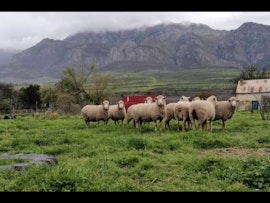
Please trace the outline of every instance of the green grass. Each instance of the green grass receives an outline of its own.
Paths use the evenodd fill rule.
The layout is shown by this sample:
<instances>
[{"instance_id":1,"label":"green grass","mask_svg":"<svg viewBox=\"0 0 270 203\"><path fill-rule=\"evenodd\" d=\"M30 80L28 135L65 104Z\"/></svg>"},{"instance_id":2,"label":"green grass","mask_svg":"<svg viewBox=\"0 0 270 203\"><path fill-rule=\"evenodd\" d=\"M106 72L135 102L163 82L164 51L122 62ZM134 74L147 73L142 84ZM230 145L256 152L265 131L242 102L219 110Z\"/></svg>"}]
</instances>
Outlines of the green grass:
<instances>
[{"instance_id":1,"label":"green grass","mask_svg":"<svg viewBox=\"0 0 270 203\"><path fill-rule=\"evenodd\" d=\"M247 156L232 154L221 155L212 151L221 148L243 148L253 150L270 147L270 141L269 137L270 125L269 121L262 120L258 112L236 112L232 119L227 121L227 129L221 130L221 121L214 121L213 132L204 132L197 130L191 130L184 132L176 132L176 122L171 120L171 128L156 132L154 130L154 124L144 125L142 129L134 129L131 124L125 127L115 125L111 120L106 127L101 121L99 125L92 122L90 128L86 128L82 118L78 116L63 116L57 119L49 119L18 116L18 119L6 120L0 120L0 154L33 153L42 153L55 155L58 162L54 165L31 165L28 170L0 170L0 191L129 191L270 191L270 162L269 155L252 154ZM1 160L0 165L11 164L20 160L5 161ZM209 149L209 153L201 153Z\"/></svg>"},{"instance_id":2,"label":"green grass","mask_svg":"<svg viewBox=\"0 0 270 203\"><path fill-rule=\"evenodd\" d=\"M162 91L168 95L190 95L195 94L199 92L206 91L213 92L213 90L217 91L232 90L234 85L229 81L239 75L239 69L217 68L203 68L201 69L185 69L178 71L161 71L151 70L135 73L110 73L112 76L112 81L111 85L118 88L113 88L115 94L125 94L153 92L162 92Z\"/></svg>"}]
</instances>

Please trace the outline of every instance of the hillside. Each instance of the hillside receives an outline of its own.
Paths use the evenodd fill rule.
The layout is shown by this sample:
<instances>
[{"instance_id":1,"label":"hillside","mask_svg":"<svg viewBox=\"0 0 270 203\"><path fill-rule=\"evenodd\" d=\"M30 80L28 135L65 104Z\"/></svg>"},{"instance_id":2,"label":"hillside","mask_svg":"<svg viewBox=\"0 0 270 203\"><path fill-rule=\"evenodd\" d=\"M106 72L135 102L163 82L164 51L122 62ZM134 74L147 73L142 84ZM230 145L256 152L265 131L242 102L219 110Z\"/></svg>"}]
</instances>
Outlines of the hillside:
<instances>
[{"instance_id":1,"label":"hillside","mask_svg":"<svg viewBox=\"0 0 270 203\"><path fill-rule=\"evenodd\" d=\"M238 68L252 63L260 67L269 67L270 61L270 26L253 23L245 23L237 29L229 31L219 30L215 30L206 25L200 24L192 24L188 25L178 24L162 24L155 26L123 31L97 33L93 32L85 33L79 33L62 40L44 39L34 46L14 55L9 63L0 66L0 81L19 82L25 82L29 81L36 82L55 80L61 76L63 69L67 66L83 66L93 63L95 64L95 68L101 71L120 72L135 72L149 70L180 71L186 69L212 67L218 68L223 67L234 67Z\"/></svg>"}]
</instances>

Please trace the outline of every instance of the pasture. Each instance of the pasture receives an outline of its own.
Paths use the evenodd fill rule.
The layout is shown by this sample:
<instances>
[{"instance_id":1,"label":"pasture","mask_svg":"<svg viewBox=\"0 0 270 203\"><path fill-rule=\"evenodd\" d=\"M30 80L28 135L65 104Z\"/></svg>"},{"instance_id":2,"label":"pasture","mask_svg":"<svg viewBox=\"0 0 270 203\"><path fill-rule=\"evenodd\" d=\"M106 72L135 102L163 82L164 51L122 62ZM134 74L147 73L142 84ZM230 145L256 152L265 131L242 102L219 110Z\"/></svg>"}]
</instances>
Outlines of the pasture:
<instances>
[{"instance_id":1,"label":"pasture","mask_svg":"<svg viewBox=\"0 0 270 203\"><path fill-rule=\"evenodd\" d=\"M212 132L204 132L197 130L190 130L186 132L176 132L176 122L171 120L171 129L155 132L153 123L144 125L141 129L134 129L131 123L127 127L117 126L110 120L108 125L92 123L87 129L81 116L62 116L56 119L36 118L29 116L18 116L17 119L0 120L0 154L37 153L56 155L58 163L54 165L31 165L28 170L0 170L0 191L60 191L64 192L75 191L202 191L270 191L270 148L270 123L261 119L259 112L236 112L232 119L228 120L226 130L221 130L221 121L214 121ZM13 160L8 162L0 160L0 166L19 161Z\"/></svg>"},{"instance_id":2,"label":"pasture","mask_svg":"<svg viewBox=\"0 0 270 203\"><path fill-rule=\"evenodd\" d=\"M177 71L158 70L147 70L142 72L130 73L110 73L112 77L111 87L115 94L121 95L124 94L130 95L138 93L139 94L144 94L148 92L152 92L157 93L157 92L164 93L167 95L187 95L192 96L193 94L197 94L201 92L212 92L212 94L216 95L220 93L226 94L232 90L234 85L229 81L239 75L240 71L239 69L221 68L202 68L200 69L185 69Z\"/></svg>"}]
</instances>

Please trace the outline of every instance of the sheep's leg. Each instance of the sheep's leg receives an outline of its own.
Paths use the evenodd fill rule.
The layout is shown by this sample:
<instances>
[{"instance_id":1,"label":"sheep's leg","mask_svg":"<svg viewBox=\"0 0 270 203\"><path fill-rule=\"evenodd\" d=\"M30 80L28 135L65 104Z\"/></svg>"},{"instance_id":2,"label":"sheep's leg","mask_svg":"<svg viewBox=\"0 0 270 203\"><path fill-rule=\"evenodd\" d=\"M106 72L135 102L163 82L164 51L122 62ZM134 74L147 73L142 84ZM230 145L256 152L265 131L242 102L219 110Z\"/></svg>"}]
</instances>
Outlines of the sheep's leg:
<instances>
[{"instance_id":1,"label":"sheep's leg","mask_svg":"<svg viewBox=\"0 0 270 203\"><path fill-rule=\"evenodd\" d=\"M212 131L212 120L210 120L210 131Z\"/></svg>"},{"instance_id":2,"label":"sheep's leg","mask_svg":"<svg viewBox=\"0 0 270 203\"><path fill-rule=\"evenodd\" d=\"M140 119L136 120L135 119L136 128L141 128L142 126L142 120Z\"/></svg>"},{"instance_id":3,"label":"sheep's leg","mask_svg":"<svg viewBox=\"0 0 270 203\"><path fill-rule=\"evenodd\" d=\"M143 121L141 119L139 122L139 126L142 127L142 125Z\"/></svg>"},{"instance_id":4,"label":"sheep's leg","mask_svg":"<svg viewBox=\"0 0 270 203\"><path fill-rule=\"evenodd\" d=\"M157 121L153 121L155 122L155 130L156 132L158 128L157 125Z\"/></svg>"},{"instance_id":5,"label":"sheep's leg","mask_svg":"<svg viewBox=\"0 0 270 203\"><path fill-rule=\"evenodd\" d=\"M183 119L182 124L182 132L184 132L186 128L186 121L187 120Z\"/></svg>"},{"instance_id":6,"label":"sheep's leg","mask_svg":"<svg viewBox=\"0 0 270 203\"><path fill-rule=\"evenodd\" d=\"M200 127L202 131L207 129L207 122L205 121L201 122L200 123Z\"/></svg>"},{"instance_id":7,"label":"sheep's leg","mask_svg":"<svg viewBox=\"0 0 270 203\"><path fill-rule=\"evenodd\" d=\"M139 128L139 121L135 121L135 124L136 128Z\"/></svg>"},{"instance_id":8,"label":"sheep's leg","mask_svg":"<svg viewBox=\"0 0 270 203\"><path fill-rule=\"evenodd\" d=\"M177 121L177 130L180 131L180 127L179 129L180 123L178 118Z\"/></svg>"},{"instance_id":9,"label":"sheep's leg","mask_svg":"<svg viewBox=\"0 0 270 203\"><path fill-rule=\"evenodd\" d=\"M170 119L167 119L166 117L165 122L165 127L169 127L168 128L170 127L169 121L170 123Z\"/></svg>"},{"instance_id":10,"label":"sheep's leg","mask_svg":"<svg viewBox=\"0 0 270 203\"><path fill-rule=\"evenodd\" d=\"M189 119L188 121L188 127L190 130L191 127L191 123Z\"/></svg>"},{"instance_id":11,"label":"sheep's leg","mask_svg":"<svg viewBox=\"0 0 270 203\"><path fill-rule=\"evenodd\" d=\"M222 128L224 131L225 127L225 123L226 121L222 119Z\"/></svg>"},{"instance_id":12,"label":"sheep's leg","mask_svg":"<svg viewBox=\"0 0 270 203\"><path fill-rule=\"evenodd\" d=\"M166 119L165 122L165 129L168 125L168 123Z\"/></svg>"},{"instance_id":13,"label":"sheep's leg","mask_svg":"<svg viewBox=\"0 0 270 203\"><path fill-rule=\"evenodd\" d=\"M162 130L162 119L160 119L159 122L159 128L161 132Z\"/></svg>"},{"instance_id":14,"label":"sheep's leg","mask_svg":"<svg viewBox=\"0 0 270 203\"><path fill-rule=\"evenodd\" d=\"M190 117L191 127L194 131L196 129L195 120L191 112Z\"/></svg>"},{"instance_id":15,"label":"sheep's leg","mask_svg":"<svg viewBox=\"0 0 270 203\"><path fill-rule=\"evenodd\" d=\"M89 127L90 125L90 121L91 120L87 119L85 121L86 126Z\"/></svg>"}]
</instances>

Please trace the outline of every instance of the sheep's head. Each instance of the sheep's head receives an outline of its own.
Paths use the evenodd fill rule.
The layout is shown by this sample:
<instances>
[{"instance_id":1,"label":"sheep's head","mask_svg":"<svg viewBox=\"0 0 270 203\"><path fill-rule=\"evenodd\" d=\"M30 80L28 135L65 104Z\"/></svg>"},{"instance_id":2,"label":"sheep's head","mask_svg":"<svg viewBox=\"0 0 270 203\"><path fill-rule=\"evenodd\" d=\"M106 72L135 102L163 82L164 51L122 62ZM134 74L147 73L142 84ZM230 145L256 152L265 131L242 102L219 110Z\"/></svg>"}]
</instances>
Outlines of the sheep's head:
<instances>
[{"instance_id":1,"label":"sheep's head","mask_svg":"<svg viewBox=\"0 0 270 203\"><path fill-rule=\"evenodd\" d=\"M158 106L166 106L166 97L162 95L158 95L155 99Z\"/></svg>"},{"instance_id":2,"label":"sheep's head","mask_svg":"<svg viewBox=\"0 0 270 203\"><path fill-rule=\"evenodd\" d=\"M153 101L152 97L147 97L146 99L145 97L144 103L153 103Z\"/></svg>"},{"instance_id":3,"label":"sheep's head","mask_svg":"<svg viewBox=\"0 0 270 203\"><path fill-rule=\"evenodd\" d=\"M230 103L233 110L237 108L236 107L239 101L240 100L235 97L230 97L228 100L229 104Z\"/></svg>"},{"instance_id":4,"label":"sheep's head","mask_svg":"<svg viewBox=\"0 0 270 203\"><path fill-rule=\"evenodd\" d=\"M181 96L179 100L180 101L190 101L190 97L182 96Z\"/></svg>"},{"instance_id":5,"label":"sheep's head","mask_svg":"<svg viewBox=\"0 0 270 203\"><path fill-rule=\"evenodd\" d=\"M125 105L123 101L121 100L119 101L118 102L118 108L121 110L125 108Z\"/></svg>"},{"instance_id":6,"label":"sheep's head","mask_svg":"<svg viewBox=\"0 0 270 203\"><path fill-rule=\"evenodd\" d=\"M102 103L103 109L106 111L108 111L109 107L109 101L108 100L104 100Z\"/></svg>"},{"instance_id":7,"label":"sheep's head","mask_svg":"<svg viewBox=\"0 0 270 203\"><path fill-rule=\"evenodd\" d=\"M213 95L209 97L208 96L207 101L208 101L212 102L216 107L217 101L217 97Z\"/></svg>"},{"instance_id":8,"label":"sheep's head","mask_svg":"<svg viewBox=\"0 0 270 203\"><path fill-rule=\"evenodd\" d=\"M200 97L195 97L191 100L193 101L200 100Z\"/></svg>"}]
</instances>

